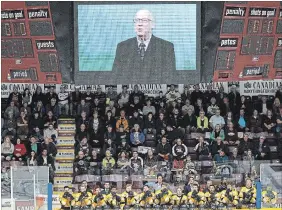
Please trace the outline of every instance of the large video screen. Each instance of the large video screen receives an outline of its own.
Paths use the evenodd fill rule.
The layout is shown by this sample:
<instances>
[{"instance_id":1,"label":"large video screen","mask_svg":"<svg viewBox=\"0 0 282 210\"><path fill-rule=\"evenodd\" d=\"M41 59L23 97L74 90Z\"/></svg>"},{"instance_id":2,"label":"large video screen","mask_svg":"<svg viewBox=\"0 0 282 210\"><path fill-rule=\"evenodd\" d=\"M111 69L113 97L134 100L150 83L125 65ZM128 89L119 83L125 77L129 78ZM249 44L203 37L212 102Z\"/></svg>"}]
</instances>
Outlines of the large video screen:
<instances>
[{"instance_id":1,"label":"large video screen","mask_svg":"<svg viewBox=\"0 0 282 210\"><path fill-rule=\"evenodd\" d=\"M158 3L138 2L110 2L106 3L80 2L76 2L75 7L75 79L89 80L89 76L93 76L91 80L99 80L98 83L104 83L100 80L106 79L118 84L124 84L132 82L143 83L169 83L172 79L176 82L190 78L192 73L199 71L200 54L199 50L200 32L200 3L186 2L179 3L173 2Z\"/></svg>"}]
</instances>

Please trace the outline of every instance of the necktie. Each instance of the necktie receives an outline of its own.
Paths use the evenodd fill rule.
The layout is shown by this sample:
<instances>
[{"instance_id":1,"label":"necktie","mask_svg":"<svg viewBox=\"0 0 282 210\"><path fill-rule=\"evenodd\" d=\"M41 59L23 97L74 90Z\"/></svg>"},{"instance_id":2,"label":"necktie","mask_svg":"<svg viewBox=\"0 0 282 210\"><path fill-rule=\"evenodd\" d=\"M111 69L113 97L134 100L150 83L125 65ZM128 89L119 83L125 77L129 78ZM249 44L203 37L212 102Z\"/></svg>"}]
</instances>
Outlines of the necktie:
<instances>
[{"instance_id":1,"label":"necktie","mask_svg":"<svg viewBox=\"0 0 282 210\"><path fill-rule=\"evenodd\" d=\"M139 46L140 50L140 56L142 61L143 61L145 53L145 46L146 46L142 41Z\"/></svg>"}]
</instances>

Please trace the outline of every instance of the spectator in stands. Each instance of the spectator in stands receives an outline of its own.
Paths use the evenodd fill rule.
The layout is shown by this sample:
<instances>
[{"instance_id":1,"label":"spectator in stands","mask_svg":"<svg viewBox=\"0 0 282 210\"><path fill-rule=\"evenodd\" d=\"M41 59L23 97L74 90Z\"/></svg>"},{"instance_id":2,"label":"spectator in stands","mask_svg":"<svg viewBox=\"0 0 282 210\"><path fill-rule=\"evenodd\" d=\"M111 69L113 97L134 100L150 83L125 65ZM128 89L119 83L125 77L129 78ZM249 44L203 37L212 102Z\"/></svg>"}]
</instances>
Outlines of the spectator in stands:
<instances>
[{"instance_id":1,"label":"spectator in stands","mask_svg":"<svg viewBox=\"0 0 282 210\"><path fill-rule=\"evenodd\" d=\"M74 178L79 175L83 175L88 173L89 163L89 162L85 156L83 152L84 151L79 151L78 156L74 161L74 166L73 164L74 170Z\"/></svg>"},{"instance_id":2,"label":"spectator in stands","mask_svg":"<svg viewBox=\"0 0 282 210\"><path fill-rule=\"evenodd\" d=\"M118 96L116 91L113 90L113 86L109 86L107 89L106 97L108 101L116 102L114 101L116 101ZM113 116L115 116L115 114L113 111Z\"/></svg>"},{"instance_id":3,"label":"spectator in stands","mask_svg":"<svg viewBox=\"0 0 282 210\"><path fill-rule=\"evenodd\" d=\"M183 126L183 119L181 115L179 114L179 110L175 108L173 111L173 113L170 117L167 122L167 130L170 136L174 139L179 137L183 137L185 132L185 129L181 126Z\"/></svg>"},{"instance_id":4,"label":"spectator in stands","mask_svg":"<svg viewBox=\"0 0 282 210\"><path fill-rule=\"evenodd\" d=\"M124 107L128 105L129 101L129 95L127 86L123 86L122 91L118 96L118 103L122 105Z\"/></svg>"},{"instance_id":5,"label":"spectator in stands","mask_svg":"<svg viewBox=\"0 0 282 210\"><path fill-rule=\"evenodd\" d=\"M218 108L216 111L216 114L211 117L209 121L210 125L211 128L214 129L215 129L216 124L217 125L220 125L221 130L225 125L225 122L223 117L221 116L220 115L220 111Z\"/></svg>"},{"instance_id":6,"label":"spectator in stands","mask_svg":"<svg viewBox=\"0 0 282 210\"><path fill-rule=\"evenodd\" d=\"M46 149L48 153L48 157L49 156L54 158L57 154L57 149L52 139L47 137L46 136L44 141L41 145L42 150L45 150Z\"/></svg>"},{"instance_id":7,"label":"spectator in stands","mask_svg":"<svg viewBox=\"0 0 282 210\"><path fill-rule=\"evenodd\" d=\"M157 110L157 114L163 113L165 115L167 112L166 107L166 103L163 101L162 100L158 106L156 106Z\"/></svg>"},{"instance_id":8,"label":"spectator in stands","mask_svg":"<svg viewBox=\"0 0 282 210\"><path fill-rule=\"evenodd\" d=\"M38 140L35 136L31 136L30 139L30 143L27 149L27 150L30 154L33 150L36 154L37 157L40 153L41 151L41 144L39 144Z\"/></svg>"},{"instance_id":9,"label":"spectator in stands","mask_svg":"<svg viewBox=\"0 0 282 210\"><path fill-rule=\"evenodd\" d=\"M48 153L46 148L45 147L42 151L41 155L39 156L37 162L39 167L40 166L51 166L54 170L55 168L54 163L54 159L49 155L47 155Z\"/></svg>"},{"instance_id":10,"label":"spectator in stands","mask_svg":"<svg viewBox=\"0 0 282 210\"><path fill-rule=\"evenodd\" d=\"M127 155L126 151L121 151L118 158L117 164L117 168L123 170L128 171L129 163L128 155Z\"/></svg>"},{"instance_id":11,"label":"spectator in stands","mask_svg":"<svg viewBox=\"0 0 282 210\"><path fill-rule=\"evenodd\" d=\"M145 141L145 136L143 132L141 130L138 124L135 124L133 130L132 130L130 135L130 139L132 146L136 147L139 146L143 145L143 144Z\"/></svg>"},{"instance_id":12,"label":"spectator in stands","mask_svg":"<svg viewBox=\"0 0 282 210\"><path fill-rule=\"evenodd\" d=\"M207 85L207 90L204 92L203 97L203 103L207 104L208 106L211 102L211 99L214 98L216 98L216 92L212 90L212 85Z\"/></svg>"},{"instance_id":13,"label":"spectator in stands","mask_svg":"<svg viewBox=\"0 0 282 210\"><path fill-rule=\"evenodd\" d=\"M275 115L279 115L279 111L281 107L281 103L279 99L280 98L275 98L274 101L272 109L273 110L273 114Z\"/></svg>"},{"instance_id":14,"label":"spectator in stands","mask_svg":"<svg viewBox=\"0 0 282 210\"><path fill-rule=\"evenodd\" d=\"M211 144L217 137L219 137L223 140L225 140L225 135L224 131L221 126L220 124L216 124L214 128L210 135Z\"/></svg>"},{"instance_id":15,"label":"spectator in stands","mask_svg":"<svg viewBox=\"0 0 282 210\"><path fill-rule=\"evenodd\" d=\"M105 119L105 126L111 126L112 130L115 131L116 121L113 115L112 116L112 111L110 110L107 111L104 121Z\"/></svg>"},{"instance_id":16,"label":"spectator in stands","mask_svg":"<svg viewBox=\"0 0 282 210\"><path fill-rule=\"evenodd\" d=\"M45 95L46 100L44 100L48 103L52 100L50 99L54 99L52 98L56 99L57 102L58 100L58 95L55 91L54 87L51 86L48 91Z\"/></svg>"},{"instance_id":17,"label":"spectator in stands","mask_svg":"<svg viewBox=\"0 0 282 210\"><path fill-rule=\"evenodd\" d=\"M90 107L91 104L94 99L94 95L91 91L91 87L87 87L86 91L83 95L82 93L82 99L84 99L86 104Z\"/></svg>"},{"instance_id":18,"label":"spectator in stands","mask_svg":"<svg viewBox=\"0 0 282 210\"><path fill-rule=\"evenodd\" d=\"M132 102L128 108L128 116L131 117L132 117L135 111L136 111L141 115L143 115L142 111L143 107L143 105L140 101L140 99L136 94L133 100L133 104Z\"/></svg>"},{"instance_id":19,"label":"spectator in stands","mask_svg":"<svg viewBox=\"0 0 282 210\"><path fill-rule=\"evenodd\" d=\"M235 128L234 129L234 124L231 122L229 122L226 129L225 136L225 141L226 141L228 145L238 145L238 143L239 145L238 134Z\"/></svg>"},{"instance_id":20,"label":"spectator in stands","mask_svg":"<svg viewBox=\"0 0 282 210\"><path fill-rule=\"evenodd\" d=\"M204 111L206 114L207 110L207 109L201 98L198 98L194 107L195 107L195 115L198 116L199 116L201 111Z\"/></svg>"},{"instance_id":21,"label":"spectator in stands","mask_svg":"<svg viewBox=\"0 0 282 210\"><path fill-rule=\"evenodd\" d=\"M77 146L76 145L75 151L75 155L76 157L81 150L83 152L85 157L87 158L90 154L90 153L92 150L91 144L90 146L88 143L87 137L86 139L85 136Z\"/></svg>"},{"instance_id":22,"label":"spectator in stands","mask_svg":"<svg viewBox=\"0 0 282 210\"><path fill-rule=\"evenodd\" d=\"M226 116L225 117L225 125L229 125L227 124L231 122L234 126L235 120L233 116L233 113L231 112L227 112Z\"/></svg>"},{"instance_id":23,"label":"spectator in stands","mask_svg":"<svg viewBox=\"0 0 282 210\"><path fill-rule=\"evenodd\" d=\"M151 101L149 98L146 102L146 105L144 106L142 111L144 116L149 115L147 114L152 113L154 117L155 113L156 115L156 110L154 106L151 105Z\"/></svg>"},{"instance_id":24,"label":"spectator in stands","mask_svg":"<svg viewBox=\"0 0 282 210\"><path fill-rule=\"evenodd\" d=\"M179 108L178 104L176 100L174 101L173 101L167 104L166 110L167 116L173 115L174 108L175 109L179 109L180 107Z\"/></svg>"},{"instance_id":25,"label":"spectator in stands","mask_svg":"<svg viewBox=\"0 0 282 210\"><path fill-rule=\"evenodd\" d=\"M32 107L36 107L37 102L40 101L41 101L41 102L45 100L46 97L45 96L42 92L42 90L41 86L37 86L35 92L33 93L32 100Z\"/></svg>"},{"instance_id":26,"label":"spectator in stands","mask_svg":"<svg viewBox=\"0 0 282 210\"><path fill-rule=\"evenodd\" d=\"M25 88L22 96L22 104L26 103L29 107L32 103L32 94L30 92L29 88Z\"/></svg>"},{"instance_id":27,"label":"spectator in stands","mask_svg":"<svg viewBox=\"0 0 282 210\"><path fill-rule=\"evenodd\" d=\"M159 116L157 120L156 121L156 130L157 134L161 134L160 133L162 129L166 129L167 125L167 124L164 113L160 112L162 113L159 113Z\"/></svg>"},{"instance_id":28,"label":"spectator in stands","mask_svg":"<svg viewBox=\"0 0 282 210\"><path fill-rule=\"evenodd\" d=\"M128 138L128 133L124 131L124 126L122 125L120 125L119 128L116 133L116 145L121 145L121 144L124 139L126 143L127 142L129 137Z\"/></svg>"},{"instance_id":29,"label":"spectator in stands","mask_svg":"<svg viewBox=\"0 0 282 210\"><path fill-rule=\"evenodd\" d=\"M269 145L265 137L263 136L261 136L259 140L259 142L258 142L253 146L255 147L254 150L254 154L256 159L259 160L271 160L271 153Z\"/></svg>"},{"instance_id":30,"label":"spectator in stands","mask_svg":"<svg viewBox=\"0 0 282 210\"><path fill-rule=\"evenodd\" d=\"M281 102L282 100L282 85L280 85L278 90L277 90L275 94L275 98L278 98Z\"/></svg>"},{"instance_id":31,"label":"spectator in stands","mask_svg":"<svg viewBox=\"0 0 282 210\"><path fill-rule=\"evenodd\" d=\"M217 102L215 97L212 97L210 100L210 104L207 109L207 115L210 117L214 115L216 115L216 111L219 110L219 107L216 102Z\"/></svg>"},{"instance_id":32,"label":"spectator in stands","mask_svg":"<svg viewBox=\"0 0 282 210\"><path fill-rule=\"evenodd\" d=\"M185 103L182 107L181 109L182 113L183 116L187 114L189 109L191 109L193 114L195 110L194 111L194 106L190 104L190 100L188 98L187 100L186 98Z\"/></svg>"},{"instance_id":33,"label":"spectator in stands","mask_svg":"<svg viewBox=\"0 0 282 210\"><path fill-rule=\"evenodd\" d=\"M231 161L238 161L242 160L242 158L238 153L238 148L236 147L234 147L232 151L232 153L229 158Z\"/></svg>"},{"instance_id":34,"label":"spectator in stands","mask_svg":"<svg viewBox=\"0 0 282 210\"><path fill-rule=\"evenodd\" d=\"M8 97L8 104L13 101L16 107L17 105L18 109L22 104L22 95L18 92L18 88L16 86L13 88L13 92L10 93Z\"/></svg>"},{"instance_id":35,"label":"spectator in stands","mask_svg":"<svg viewBox=\"0 0 282 210\"><path fill-rule=\"evenodd\" d=\"M33 110L33 114L34 112L38 112L39 113L39 117L42 118L43 118L46 112L46 110L45 109L42 101L37 101Z\"/></svg>"},{"instance_id":36,"label":"spectator in stands","mask_svg":"<svg viewBox=\"0 0 282 210\"><path fill-rule=\"evenodd\" d=\"M82 95L80 91L80 86L76 86L73 88L75 88L74 92L71 92L70 97L70 115L74 116L74 112L76 115L80 115L81 114L76 112L78 108L78 106L82 98ZM75 113L74 111L75 109Z\"/></svg>"},{"instance_id":37,"label":"spectator in stands","mask_svg":"<svg viewBox=\"0 0 282 210\"><path fill-rule=\"evenodd\" d=\"M274 116L273 115L271 110L267 110L266 114L263 117L262 121L263 125L263 131L270 133L275 133L276 125L276 121Z\"/></svg>"},{"instance_id":38,"label":"spectator in stands","mask_svg":"<svg viewBox=\"0 0 282 210\"><path fill-rule=\"evenodd\" d=\"M250 116L252 111L251 107L245 96L242 95L241 98L240 104L238 104L238 110L243 109L244 109L245 114L246 116Z\"/></svg>"},{"instance_id":39,"label":"spectator in stands","mask_svg":"<svg viewBox=\"0 0 282 210\"><path fill-rule=\"evenodd\" d=\"M251 132L254 133L258 133L262 132L262 127L261 129L262 124L262 120L256 109L255 111L254 109L253 114L250 118L249 120L249 124L248 127L249 127Z\"/></svg>"},{"instance_id":40,"label":"spectator in stands","mask_svg":"<svg viewBox=\"0 0 282 210\"><path fill-rule=\"evenodd\" d=\"M169 161L171 158L171 147L169 143L167 143L167 139L166 136L163 136L160 143L158 144L156 149L156 153L158 156L158 160L161 161L165 161L165 160Z\"/></svg>"},{"instance_id":41,"label":"spectator in stands","mask_svg":"<svg viewBox=\"0 0 282 210\"><path fill-rule=\"evenodd\" d=\"M65 86L62 85L60 88L60 92L58 94L58 103L59 109L60 111L59 110L59 115L68 115L69 113L69 93L65 91ZM63 111L64 109L64 113Z\"/></svg>"},{"instance_id":42,"label":"spectator in stands","mask_svg":"<svg viewBox=\"0 0 282 210\"><path fill-rule=\"evenodd\" d=\"M94 100L90 107L90 113L94 114L92 113L97 112L99 116L103 116L105 112L105 109L104 104L100 103L99 99L98 98L94 98Z\"/></svg>"},{"instance_id":43,"label":"spectator in stands","mask_svg":"<svg viewBox=\"0 0 282 210\"><path fill-rule=\"evenodd\" d=\"M272 107L270 103L268 103L267 98L266 96L261 96L261 100L259 101L260 102L255 104L255 109L258 110L259 114L262 115L267 115L267 111L272 109Z\"/></svg>"},{"instance_id":44,"label":"spectator in stands","mask_svg":"<svg viewBox=\"0 0 282 210\"><path fill-rule=\"evenodd\" d=\"M25 160L27 153L27 151L25 145L22 143L20 138L18 138L15 146L14 147L14 155L12 159L17 161L21 161Z\"/></svg>"},{"instance_id":45,"label":"spectator in stands","mask_svg":"<svg viewBox=\"0 0 282 210\"><path fill-rule=\"evenodd\" d=\"M154 101L155 103L156 108L158 108L160 106L161 102L166 103L166 97L164 95L163 91L159 91L159 95L155 97Z\"/></svg>"},{"instance_id":46,"label":"spectator in stands","mask_svg":"<svg viewBox=\"0 0 282 210\"><path fill-rule=\"evenodd\" d=\"M250 165L254 164L254 162L255 158L251 149L249 149L244 153L243 158L243 160L246 161L250 161Z\"/></svg>"},{"instance_id":47,"label":"spectator in stands","mask_svg":"<svg viewBox=\"0 0 282 210\"><path fill-rule=\"evenodd\" d=\"M105 153L105 156L102 161L102 174L104 175L108 175L112 173L116 163L115 159L113 158L111 153L108 149Z\"/></svg>"},{"instance_id":48,"label":"spectator in stands","mask_svg":"<svg viewBox=\"0 0 282 210\"><path fill-rule=\"evenodd\" d=\"M236 85L232 85L230 89L230 93L228 95L229 102L230 104L230 108L233 113L233 114L237 113L237 112L239 109L241 102L241 98L240 94L237 90L237 89Z\"/></svg>"},{"instance_id":49,"label":"spectator in stands","mask_svg":"<svg viewBox=\"0 0 282 210\"><path fill-rule=\"evenodd\" d=\"M34 112L32 117L31 118L29 122L29 129L32 134L34 132L36 127L39 128L40 131L43 131L44 127L44 121L42 117L40 117L39 112Z\"/></svg>"},{"instance_id":50,"label":"spectator in stands","mask_svg":"<svg viewBox=\"0 0 282 210\"><path fill-rule=\"evenodd\" d=\"M245 133L243 137L243 139L241 139L239 144L238 147L238 154L242 156L246 154L246 153L249 149L253 149L253 145L250 139L249 140L249 135Z\"/></svg>"},{"instance_id":51,"label":"spectator in stands","mask_svg":"<svg viewBox=\"0 0 282 210\"><path fill-rule=\"evenodd\" d=\"M56 128L57 130L57 120L56 116L54 116L52 111L48 111L47 114L47 115L44 119L44 127L46 127L46 128L50 125L48 124L52 124L55 130Z\"/></svg>"},{"instance_id":52,"label":"spectator in stands","mask_svg":"<svg viewBox=\"0 0 282 210\"><path fill-rule=\"evenodd\" d=\"M184 167L184 160L186 157L188 153L188 150L185 144L183 144L181 139L179 137L177 140L176 138L176 143L172 148L173 162L173 166L174 168L183 169Z\"/></svg>"},{"instance_id":53,"label":"spectator in stands","mask_svg":"<svg viewBox=\"0 0 282 210\"><path fill-rule=\"evenodd\" d=\"M60 109L58 104L57 103L57 99L53 98L51 98L49 102L48 100L48 104L46 106L46 113L47 113L51 111L56 118L59 117L60 113Z\"/></svg>"},{"instance_id":54,"label":"spectator in stands","mask_svg":"<svg viewBox=\"0 0 282 210\"><path fill-rule=\"evenodd\" d=\"M30 106L27 106L29 105L25 102L24 102L20 109L20 112L23 112L21 111L25 112L26 116L30 117L32 113Z\"/></svg>"},{"instance_id":55,"label":"spectator in stands","mask_svg":"<svg viewBox=\"0 0 282 210\"><path fill-rule=\"evenodd\" d=\"M38 127L37 125L32 132L31 135L37 138L37 139L40 143L44 141L44 135L43 137L42 133Z\"/></svg>"},{"instance_id":56,"label":"spectator in stands","mask_svg":"<svg viewBox=\"0 0 282 210\"><path fill-rule=\"evenodd\" d=\"M120 144L118 144L117 151L118 155L119 154L124 151L125 152L126 152L129 157L131 154L131 148L129 144L128 144L126 139L122 139Z\"/></svg>"},{"instance_id":57,"label":"spectator in stands","mask_svg":"<svg viewBox=\"0 0 282 210\"><path fill-rule=\"evenodd\" d=\"M13 139L16 135L16 133L17 123L13 114L13 112L8 112L8 117L6 118L5 119L4 123L2 136L5 137L7 135L13 136L12 137ZM12 101L11 103L13 103Z\"/></svg>"},{"instance_id":58,"label":"spectator in stands","mask_svg":"<svg viewBox=\"0 0 282 210\"><path fill-rule=\"evenodd\" d=\"M156 128L155 121L153 117L153 113L151 112L149 112L145 118L144 123L144 129L143 131L145 136L148 134L146 133L151 133L155 135L156 135Z\"/></svg>"},{"instance_id":59,"label":"spectator in stands","mask_svg":"<svg viewBox=\"0 0 282 210\"><path fill-rule=\"evenodd\" d=\"M115 105L115 102L111 100L110 100L108 104L105 109L105 111L106 117L110 111L112 117L115 117L116 115L116 109L114 105Z\"/></svg>"},{"instance_id":60,"label":"spectator in stands","mask_svg":"<svg viewBox=\"0 0 282 210\"><path fill-rule=\"evenodd\" d=\"M51 123L49 123L48 128L44 129L44 138L52 138L52 135L55 135L55 137L58 137L58 133L56 129L55 131L53 124Z\"/></svg>"},{"instance_id":61,"label":"spectator in stands","mask_svg":"<svg viewBox=\"0 0 282 210\"><path fill-rule=\"evenodd\" d=\"M224 150L219 150L219 152L220 153L216 154L215 153L214 160L217 164L220 163L224 163L228 161L229 159L227 155L226 155Z\"/></svg>"},{"instance_id":62,"label":"spectator in stands","mask_svg":"<svg viewBox=\"0 0 282 210\"><path fill-rule=\"evenodd\" d=\"M221 114L222 116L226 116L228 112L232 112L233 115L233 116L237 113L233 113L231 109L231 108L228 97L227 96L222 99L224 100L220 102L219 107L220 105Z\"/></svg>"},{"instance_id":63,"label":"spectator in stands","mask_svg":"<svg viewBox=\"0 0 282 210\"><path fill-rule=\"evenodd\" d=\"M14 101L12 101L8 104L10 104L6 109L4 115L4 117L5 119L9 117L9 115L13 114L12 115L12 117L16 118L19 117L20 113L19 112L19 108L15 106L15 105Z\"/></svg>"},{"instance_id":64,"label":"spectator in stands","mask_svg":"<svg viewBox=\"0 0 282 210\"><path fill-rule=\"evenodd\" d=\"M123 110L120 111L120 116L116 123L116 129L119 129L120 125L123 125L124 131L129 132L129 124L127 118L126 120L125 111Z\"/></svg>"},{"instance_id":65,"label":"spectator in stands","mask_svg":"<svg viewBox=\"0 0 282 210\"><path fill-rule=\"evenodd\" d=\"M102 92L102 89L100 85L99 87L98 85L97 90L94 94L94 97L97 98L100 104L103 105L102 107L103 109L106 102L106 93ZM104 115L104 110L103 113Z\"/></svg>"},{"instance_id":66,"label":"spectator in stands","mask_svg":"<svg viewBox=\"0 0 282 210\"><path fill-rule=\"evenodd\" d=\"M36 152L32 150L30 153L30 154L27 159L27 166L37 166L37 156Z\"/></svg>"},{"instance_id":67,"label":"spectator in stands","mask_svg":"<svg viewBox=\"0 0 282 210\"><path fill-rule=\"evenodd\" d=\"M208 123L208 119L205 115L205 113L206 112L202 111L199 113L200 115L197 119L197 132L204 133L209 131Z\"/></svg>"},{"instance_id":68,"label":"spectator in stands","mask_svg":"<svg viewBox=\"0 0 282 210\"><path fill-rule=\"evenodd\" d=\"M103 148L103 153L105 154L106 151L110 151L113 157L116 158L117 158L117 151L115 143L110 139L109 139L105 140L105 142Z\"/></svg>"},{"instance_id":69,"label":"spectator in stands","mask_svg":"<svg viewBox=\"0 0 282 210\"><path fill-rule=\"evenodd\" d=\"M142 104L144 103L145 97L144 93L141 91L139 89L138 85L134 85L133 90L129 97L129 101L130 105L134 104L134 99L135 101L136 97L138 97L138 101Z\"/></svg>"},{"instance_id":70,"label":"spectator in stands","mask_svg":"<svg viewBox=\"0 0 282 210\"><path fill-rule=\"evenodd\" d=\"M188 133L195 132L197 127L197 117L193 114L193 110L190 108L188 108L187 112L188 113L184 115L182 124L183 124L184 129L185 127L186 133Z\"/></svg>"},{"instance_id":71,"label":"spectator in stands","mask_svg":"<svg viewBox=\"0 0 282 210\"><path fill-rule=\"evenodd\" d=\"M203 94L204 95L202 91L200 91L200 87L197 83L195 86L194 84L194 89L191 94L191 104L194 105L196 104L197 100L198 99L202 99L204 98ZM194 113L197 115L198 117L198 113Z\"/></svg>"},{"instance_id":72,"label":"spectator in stands","mask_svg":"<svg viewBox=\"0 0 282 210\"><path fill-rule=\"evenodd\" d=\"M106 141L111 140L114 144L116 141L116 135L114 131L113 132L113 128L111 124L109 124L105 127L107 127L107 131L105 132L104 137L105 142L108 142Z\"/></svg>"},{"instance_id":73,"label":"spectator in stands","mask_svg":"<svg viewBox=\"0 0 282 210\"><path fill-rule=\"evenodd\" d=\"M97 152L96 150L92 149L91 155L89 161L90 166L89 167L89 173L91 174L100 176L101 174L101 160L100 156Z\"/></svg>"},{"instance_id":74,"label":"spectator in stands","mask_svg":"<svg viewBox=\"0 0 282 210\"><path fill-rule=\"evenodd\" d=\"M133 151L132 159L131 157L129 161L130 163L130 174L141 174L143 171L144 166L144 162L142 158L140 157L139 156L137 151Z\"/></svg>"},{"instance_id":75,"label":"spectator in stands","mask_svg":"<svg viewBox=\"0 0 282 210\"><path fill-rule=\"evenodd\" d=\"M276 120L277 126L276 127L276 131L278 135L279 138L282 132L282 106L279 111L280 111L278 115L277 113Z\"/></svg>"},{"instance_id":76,"label":"spectator in stands","mask_svg":"<svg viewBox=\"0 0 282 210\"><path fill-rule=\"evenodd\" d=\"M210 153L211 154L209 146L209 143L207 141L206 142L202 136L199 136L197 145L195 146L194 151L196 152L197 160L204 160L208 158L212 158L211 157Z\"/></svg>"},{"instance_id":77,"label":"spectator in stands","mask_svg":"<svg viewBox=\"0 0 282 210\"><path fill-rule=\"evenodd\" d=\"M179 99L181 99L181 96L179 92L177 92L179 91L175 89L175 85L172 84L169 89L169 90L166 95L166 103L170 103Z\"/></svg>"},{"instance_id":78,"label":"spectator in stands","mask_svg":"<svg viewBox=\"0 0 282 210\"><path fill-rule=\"evenodd\" d=\"M7 136L4 138L4 142L1 145L1 161L5 159L5 160L10 161L13 156L14 150L14 145L13 145L9 136Z\"/></svg>"},{"instance_id":79,"label":"spectator in stands","mask_svg":"<svg viewBox=\"0 0 282 210\"><path fill-rule=\"evenodd\" d=\"M94 110L93 115L89 122L89 128L91 132L91 130L94 131L100 131L104 133L103 123L101 118L98 112L96 110L95 112Z\"/></svg>"},{"instance_id":80,"label":"spectator in stands","mask_svg":"<svg viewBox=\"0 0 282 210\"><path fill-rule=\"evenodd\" d=\"M79 129L82 123L83 124L84 124L86 128L86 130L87 130L91 131L91 127L88 126L90 126L89 124L90 122L89 117L88 117L86 112L84 111L83 112L82 110L81 115L77 120L76 123L76 128Z\"/></svg>"},{"instance_id":81,"label":"spectator in stands","mask_svg":"<svg viewBox=\"0 0 282 210\"><path fill-rule=\"evenodd\" d=\"M80 102L80 104L78 104L77 109L77 115L81 115L83 111L84 113L85 111L85 115L88 116L90 115L90 105L86 103L85 99L83 97Z\"/></svg>"},{"instance_id":82,"label":"spectator in stands","mask_svg":"<svg viewBox=\"0 0 282 210\"><path fill-rule=\"evenodd\" d=\"M249 128L247 127L248 125L248 121L246 117L245 118L245 114L244 109L241 109L240 112L239 116L236 121L237 125L238 123L237 128L238 128L237 131L240 132L244 132L249 131Z\"/></svg>"},{"instance_id":83,"label":"spectator in stands","mask_svg":"<svg viewBox=\"0 0 282 210\"><path fill-rule=\"evenodd\" d=\"M143 130L144 126L144 122L143 117L140 116L138 112L138 110L134 110L133 112L133 116L129 119L129 128L130 130L133 129L134 125L137 124L138 124L141 130Z\"/></svg>"},{"instance_id":84,"label":"spectator in stands","mask_svg":"<svg viewBox=\"0 0 282 210\"><path fill-rule=\"evenodd\" d=\"M144 175L150 175L155 174L156 171L157 173L158 160L156 156L154 154L152 150L153 149L148 149L147 154L145 158L144 165Z\"/></svg>"},{"instance_id":85,"label":"spectator in stands","mask_svg":"<svg viewBox=\"0 0 282 210\"><path fill-rule=\"evenodd\" d=\"M225 152L225 154L228 154L228 150L229 152L227 145L223 143L223 142L220 136L219 135L216 139L216 141L213 141L211 145L210 152L213 157L214 157L217 153L218 155L221 150Z\"/></svg>"}]
</instances>

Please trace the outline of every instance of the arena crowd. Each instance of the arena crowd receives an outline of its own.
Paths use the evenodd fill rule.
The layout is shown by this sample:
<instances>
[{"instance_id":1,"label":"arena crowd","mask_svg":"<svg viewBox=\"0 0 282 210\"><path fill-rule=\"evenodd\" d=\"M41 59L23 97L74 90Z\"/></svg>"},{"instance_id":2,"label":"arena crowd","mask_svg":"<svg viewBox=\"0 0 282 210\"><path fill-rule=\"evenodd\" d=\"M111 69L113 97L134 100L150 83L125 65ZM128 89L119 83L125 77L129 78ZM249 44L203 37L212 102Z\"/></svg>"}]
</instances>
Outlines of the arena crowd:
<instances>
[{"instance_id":1,"label":"arena crowd","mask_svg":"<svg viewBox=\"0 0 282 210\"><path fill-rule=\"evenodd\" d=\"M45 94L39 85L33 95L28 88L21 94L16 88L9 96L6 107L2 112L2 132L1 161L7 163L15 161L21 165L50 167L50 181L52 182L55 169L55 164L57 152L58 126L58 118L75 118L76 123L75 146L75 159L73 165L73 183L79 183L79 190L66 186L60 198L63 209L77 208L82 206L86 208L107 209L165 208L186 209L188 204L190 208L213 208L231 206L241 207L256 204L256 189L254 183L259 176L253 167L244 175L240 183L228 183L234 165L244 161L249 161L253 163L257 161L282 161L282 154L271 152L271 146L276 146L278 152L282 147L281 133L282 129L282 87L276 92L275 96L263 96L253 97L241 96L234 85L227 94L221 88L217 94L210 85L205 92L200 91L199 85L195 85L195 89L191 93L187 86L181 94L172 84L167 94L160 91L157 97L149 97L143 94L136 85L130 94L126 85L119 95L110 87L105 94L99 86L96 92L92 93L90 87L83 93L77 86L74 92L67 92L63 84L57 94L52 86ZM98 182L89 184L84 180L80 183L77 178L87 175L106 176L115 174L121 174L125 176L148 176L155 177L155 182L143 181L143 185L136 190L130 181L124 187L124 192L117 188L117 182ZM221 175L221 182L216 185L211 179L201 176L206 173L197 167L197 163L203 163L207 161L212 162L214 166L223 166L230 165L227 172ZM276 203L277 193L269 189L264 192L265 202ZM5 164L1 172L6 172L10 165Z\"/></svg>"}]
</instances>

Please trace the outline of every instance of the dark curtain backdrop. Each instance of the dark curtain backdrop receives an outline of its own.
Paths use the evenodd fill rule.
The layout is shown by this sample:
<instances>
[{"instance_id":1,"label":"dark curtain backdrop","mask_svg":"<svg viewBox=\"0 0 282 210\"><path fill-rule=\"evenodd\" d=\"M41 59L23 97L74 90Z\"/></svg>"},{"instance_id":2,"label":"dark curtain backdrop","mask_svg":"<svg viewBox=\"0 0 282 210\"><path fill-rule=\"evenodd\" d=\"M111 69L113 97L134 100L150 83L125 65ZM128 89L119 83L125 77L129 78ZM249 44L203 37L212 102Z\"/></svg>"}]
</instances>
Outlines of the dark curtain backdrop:
<instances>
[{"instance_id":1,"label":"dark curtain backdrop","mask_svg":"<svg viewBox=\"0 0 282 210\"><path fill-rule=\"evenodd\" d=\"M73 29L74 31L73 10L73 2L50 2L52 17L56 39L56 45L59 56L60 65L60 69L62 74L62 79L64 83L74 83L74 73L73 68L74 62L74 52L73 48L74 42L74 36ZM201 21L202 25L201 36L201 47L202 45L201 54L201 82L208 82L212 81L217 46L218 46L221 22L224 2L202 2L201 9Z\"/></svg>"}]
</instances>

